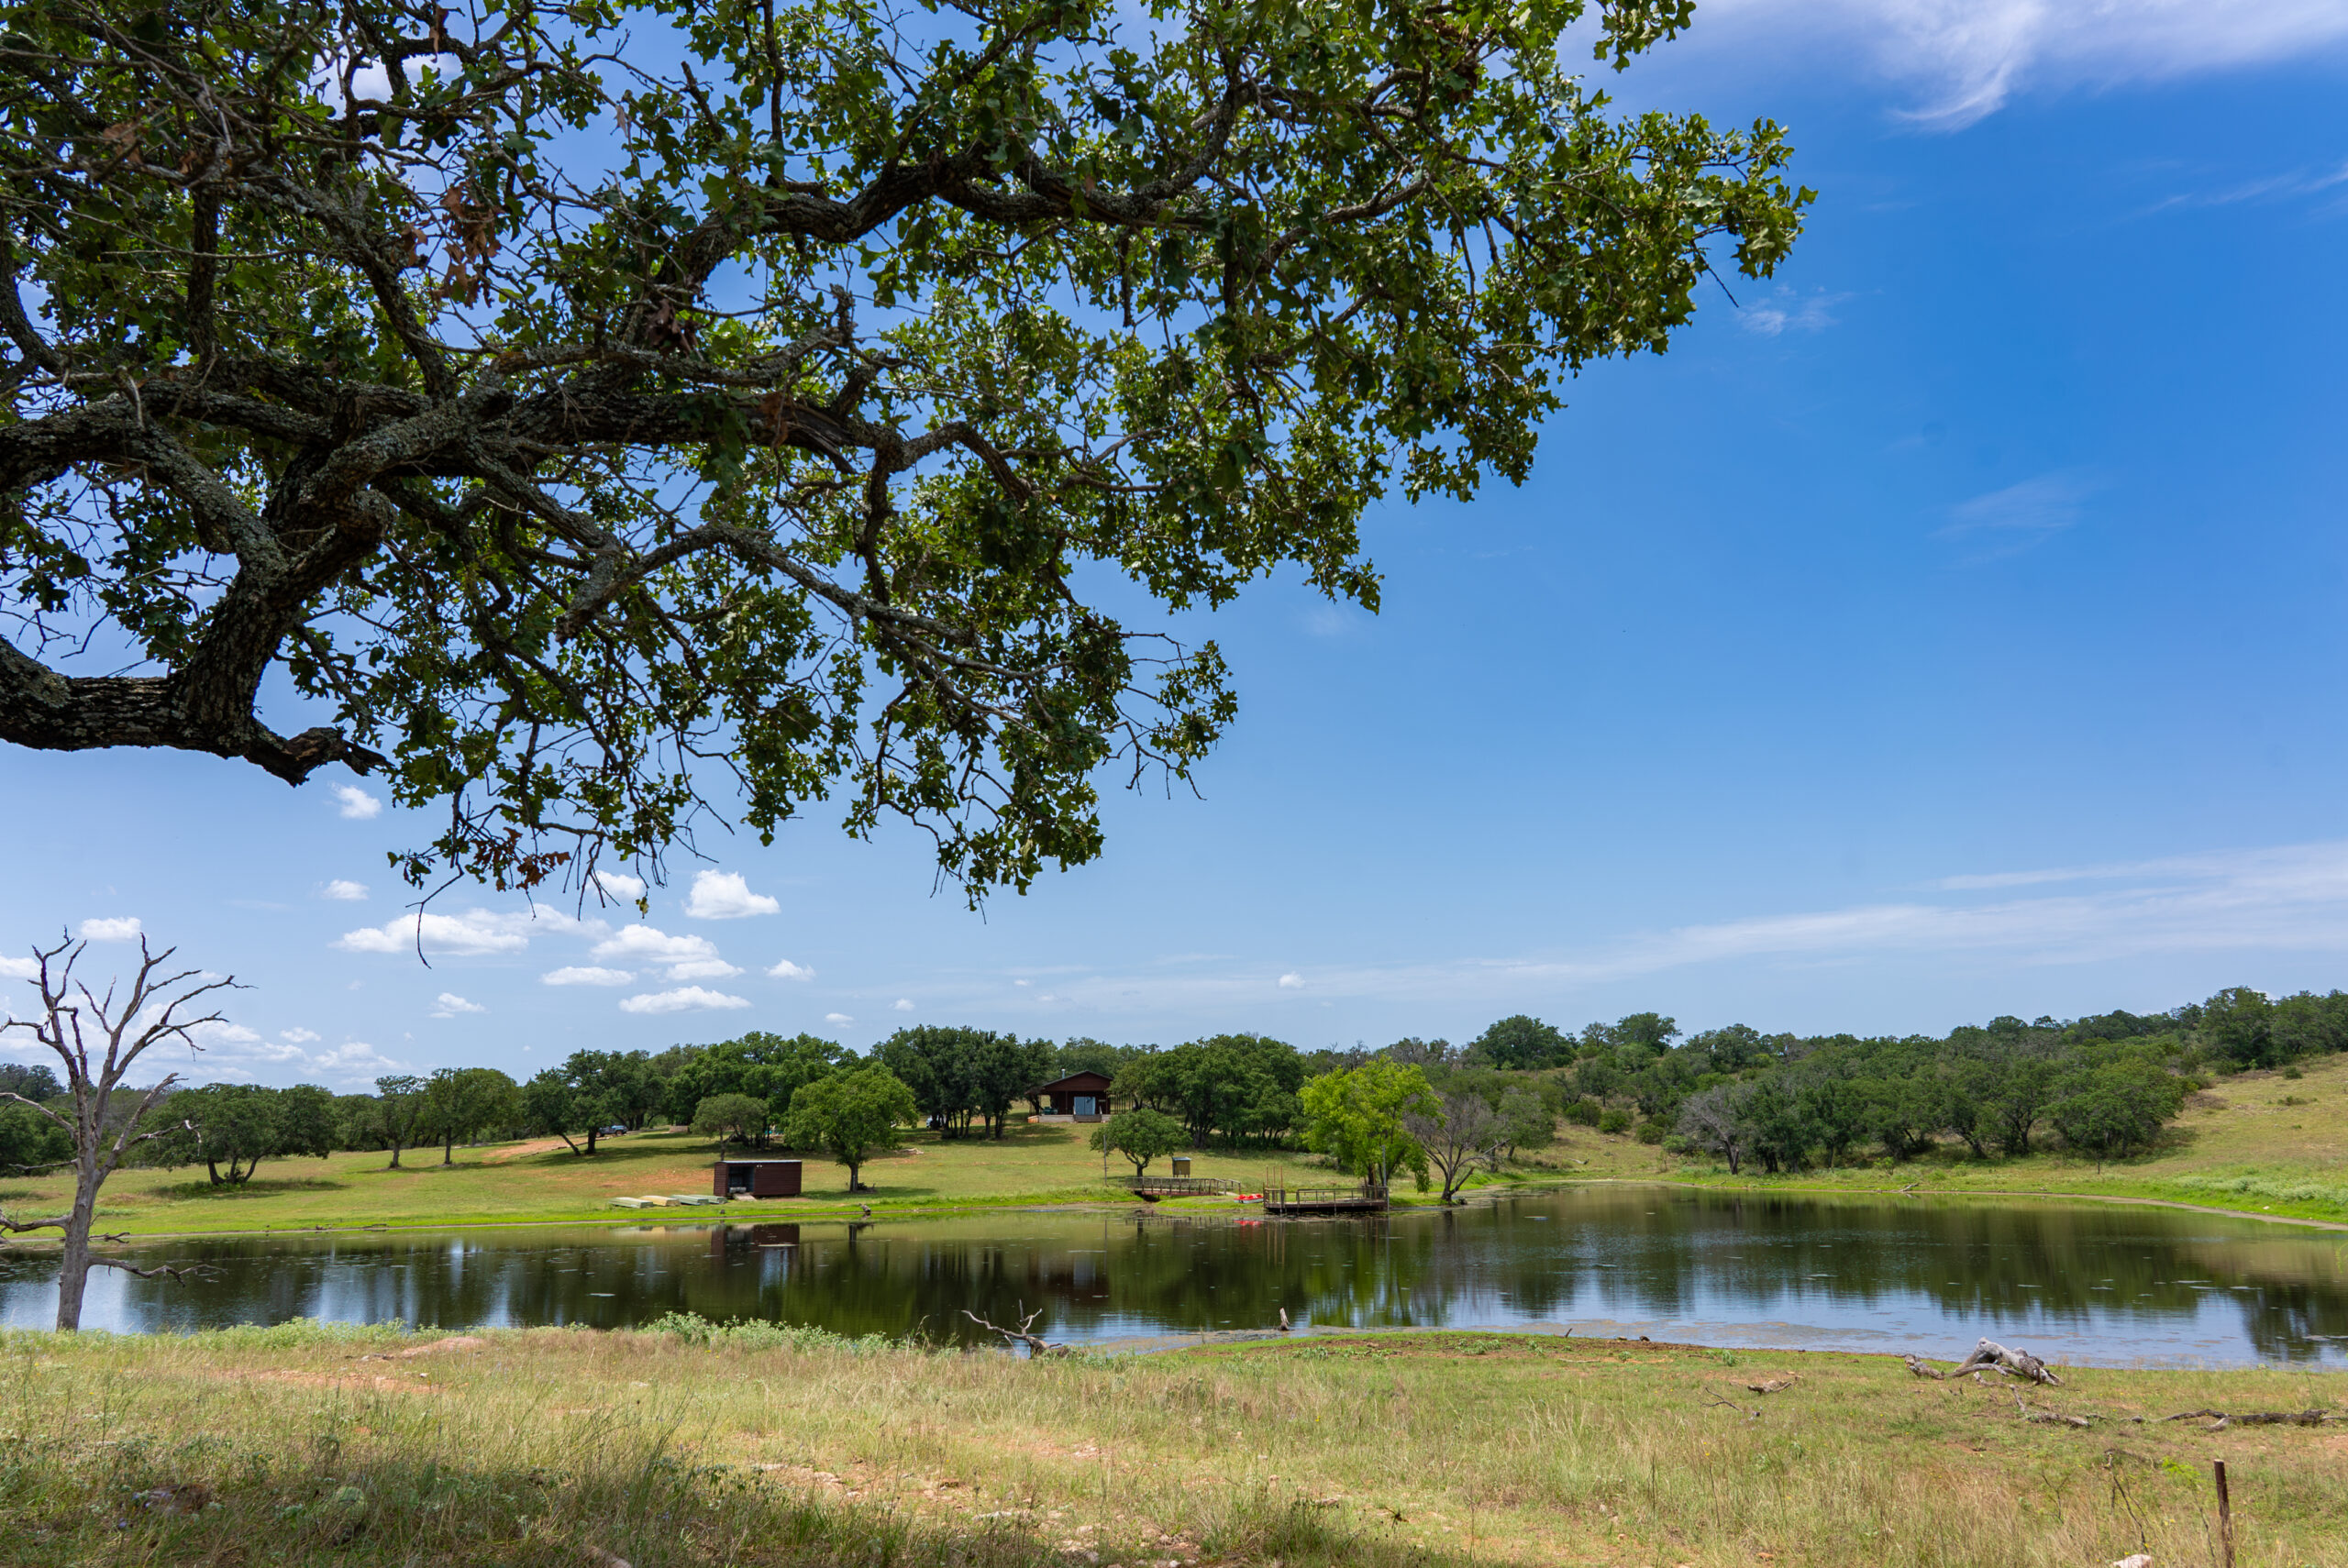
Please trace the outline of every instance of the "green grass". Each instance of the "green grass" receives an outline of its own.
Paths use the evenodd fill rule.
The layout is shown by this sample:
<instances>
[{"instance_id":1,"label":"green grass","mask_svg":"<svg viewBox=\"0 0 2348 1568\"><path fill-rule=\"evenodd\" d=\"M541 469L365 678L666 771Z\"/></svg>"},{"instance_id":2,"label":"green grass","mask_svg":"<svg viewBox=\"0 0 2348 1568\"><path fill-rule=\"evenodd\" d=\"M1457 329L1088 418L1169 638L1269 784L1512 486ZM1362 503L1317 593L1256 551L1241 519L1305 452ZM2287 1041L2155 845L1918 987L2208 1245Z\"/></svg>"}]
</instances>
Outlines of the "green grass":
<instances>
[{"instance_id":1,"label":"green grass","mask_svg":"<svg viewBox=\"0 0 2348 1568\"><path fill-rule=\"evenodd\" d=\"M1675 1181L1741 1188L1884 1190L1917 1184L1921 1190L1966 1194L2068 1195L2167 1201L2269 1216L2348 1223L2348 1057L2310 1065L2298 1080L2262 1072L2225 1079L2194 1099L2154 1153L2109 1165L2047 1153L2015 1161L1976 1161L1958 1144L1895 1166L1885 1161L1771 1178L1684 1162L1654 1147L1576 1127L1484 1187L1585 1180ZM199 1170L123 1172L105 1187L101 1228L138 1234L609 1220L641 1223L643 1212L611 1209L612 1197L707 1191L714 1152L708 1142L664 1131L610 1140L592 1160L546 1142L457 1150L455 1165L442 1167L438 1148L410 1151L397 1171L382 1153L269 1162L249 1187L213 1188ZM865 1167L874 1192L849 1199L844 1169L817 1155L806 1161L806 1197L756 1205L763 1217L845 1218L869 1201L877 1211L899 1215L979 1208L1130 1201L1102 1178L1101 1156L1084 1146L1089 1129L1062 1124L1015 1125L1002 1141L915 1135L907 1148ZM1195 1174L1258 1184L1268 1178L1309 1185L1335 1179L1317 1157L1291 1153L1207 1151L1195 1154ZM0 1204L17 1213L64 1206L71 1184L53 1178L0 1183ZM1204 1200L1182 1207L1229 1208L1228 1200Z\"/></svg>"},{"instance_id":2,"label":"green grass","mask_svg":"<svg viewBox=\"0 0 2348 1568\"><path fill-rule=\"evenodd\" d=\"M723 1331L688 1321L670 1333L541 1330L466 1335L452 1351L392 1331L296 1324L185 1336L0 1334L0 1510L11 1568L148 1564L523 1565L762 1565L1320 1568L1535 1563L1638 1568L2070 1568L2148 1550L2163 1566L2212 1562L2210 1460L2228 1462L2243 1568L2341 1562L2348 1446L2341 1431L2160 1421L2177 1409L2337 1407L2348 1378L2283 1372L2072 1371L2030 1406L2089 1418L2088 1430L2023 1422L2009 1387L1917 1381L1889 1357L1760 1353L1505 1334L1338 1335L1155 1355L1029 1361L861 1342L759 1324ZM1743 1385L1790 1370L1794 1386L1763 1397Z\"/></svg>"}]
</instances>

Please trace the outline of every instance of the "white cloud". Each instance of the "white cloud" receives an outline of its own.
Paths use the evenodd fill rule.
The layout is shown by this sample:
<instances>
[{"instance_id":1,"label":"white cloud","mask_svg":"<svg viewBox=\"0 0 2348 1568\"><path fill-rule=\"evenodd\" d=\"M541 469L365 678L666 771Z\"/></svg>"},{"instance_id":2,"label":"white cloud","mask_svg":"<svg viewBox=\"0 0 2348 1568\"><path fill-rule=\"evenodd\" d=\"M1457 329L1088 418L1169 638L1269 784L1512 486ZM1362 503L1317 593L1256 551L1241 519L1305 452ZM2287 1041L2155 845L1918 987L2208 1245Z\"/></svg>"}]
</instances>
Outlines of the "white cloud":
<instances>
[{"instance_id":1,"label":"white cloud","mask_svg":"<svg viewBox=\"0 0 2348 1568\"><path fill-rule=\"evenodd\" d=\"M694 934L672 935L642 924L625 927L599 943L592 951L597 958L630 960L667 966L668 978L679 980L726 977L742 972L723 960L712 942Z\"/></svg>"},{"instance_id":2,"label":"white cloud","mask_svg":"<svg viewBox=\"0 0 2348 1568\"><path fill-rule=\"evenodd\" d=\"M770 896L753 894L748 888L745 878L737 873L703 869L697 872L685 904L685 912L693 919L725 920L779 913L779 901Z\"/></svg>"},{"instance_id":3,"label":"white cloud","mask_svg":"<svg viewBox=\"0 0 2348 1568\"><path fill-rule=\"evenodd\" d=\"M1689 39L1699 49L1738 51L1750 70L1758 52L1774 48L1811 60L1830 59L1836 45L1857 50L1883 75L1908 85L1921 99L1902 117L1932 128L1957 129L1998 110L2021 90L2158 80L2307 57L2348 39L2348 9L2334 0L1712 0Z\"/></svg>"},{"instance_id":4,"label":"white cloud","mask_svg":"<svg viewBox=\"0 0 2348 1568\"><path fill-rule=\"evenodd\" d=\"M40 967L35 959L6 956L0 956L0 977L25 980L38 979Z\"/></svg>"},{"instance_id":5,"label":"white cloud","mask_svg":"<svg viewBox=\"0 0 2348 1568\"><path fill-rule=\"evenodd\" d=\"M141 921L137 917L84 919L80 924L77 933L82 941L105 943L135 941L142 934Z\"/></svg>"},{"instance_id":6,"label":"white cloud","mask_svg":"<svg viewBox=\"0 0 2348 1568\"><path fill-rule=\"evenodd\" d=\"M323 1037L318 1033L305 1027L296 1027L281 1031L280 1039L292 1045L298 1046L317 1042Z\"/></svg>"},{"instance_id":7,"label":"white cloud","mask_svg":"<svg viewBox=\"0 0 2348 1568\"><path fill-rule=\"evenodd\" d=\"M825 1021L836 1024L850 1023L854 1021L853 1016L835 1011L825 1014Z\"/></svg>"},{"instance_id":8,"label":"white cloud","mask_svg":"<svg viewBox=\"0 0 2348 1568\"><path fill-rule=\"evenodd\" d=\"M436 1007L429 1016L437 1018L450 1018L462 1014L484 1013L488 1010L486 1007L450 992L445 991L437 995Z\"/></svg>"},{"instance_id":9,"label":"white cloud","mask_svg":"<svg viewBox=\"0 0 2348 1568\"><path fill-rule=\"evenodd\" d=\"M1284 989L1301 989L1305 983L1301 974L1291 973L1284 973L1278 978L1278 986Z\"/></svg>"},{"instance_id":10,"label":"white cloud","mask_svg":"<svg viewBox=\"0 0 2348 1568\"><path fill-rule=\"evenodd\" d=\"M813 980L815 973L812 967L797 965L787 959L781 959L765 972L769 977L801 981Z\"/></svg>"},{"instance_id":11,"label":"white cloud","mask_svg":"<svg viewBox=\"0 0 2348 1568\"><path fill-rule=\"evenodd\" d=\"M198 1046L207 1050L254 1047L273 1050L278 1047L267 1045L257 1032L247 1027L224 1020L216 1020L194 1023L189 1027L188 1033Z\"/></svg>"},{"instance_id":12,"label":"white cloud","mask_svg":"<svg viewBox=\"0 0 2348 1568\"><path fill-rule=\"evenodd\" d=\"M543 984L559 987L578 985L604 987L628 984L637 978L633 971L590 966L564 966L548 972L540 977Z\"/></svg>"},{"instance_id":13,"label":"white cloud","mask_svg":"<svg viewBox=\"0 0 2348 1568\"><path fill-rule=\"evenodd\" d=\"M900 998L892 1003L892 1010L909 1012L914 1010L914 1003L909 999Z\"/></svg>"},{"instance_id":14,"label":"white cloud","mask_svg":"<svg viewBox=\"0 0 2348 1568\"><path fill-rule=\"evenodd\" d=\"M632 904L642 899L647 885L642 878L622 872L600 869L590 878L591 883L604 899L616 902Z\"/></svg>"},{"instance_id":15,"label":"white cloud","mask_svg":"<svg viewBox=\"0 0 2348 1568\"><path fill-rule=\"evenodd\" d=\"M676 980L687 980L711 978L726 978L744 973L740 968L719 958L708 958L690 961L674 965L668 969L668 977Z\"/></svg>"},{"instance_id":16,"label":"white cloud","mask_svg":"<svg viewBox=\"0 0 2348 1568\"><path fill-rule=\"evenodd\" d=\"M714 991L695 985L657 993L641 994L622 999L618 1005L622 1011L638 1014L657 1014L704 1010L745 1008L750 1005L748 999Z\"/></svg>"},{"instance_id":17,"label":"white cloud","mask_svg":"<svg viewBox=\"0 0 2348 1568\"><path fill-rule=\"evenodd\" d=\"M713 943L698 935L670 935L648 925L637 924L623 927L598 944L593 950L593 956L656 963L677 963L716 958L718 953Z\"/></svg>"},{"instance_id":18,"label":"white cloud","mask_svg":"<svg viewBox=\"0 0 2348 1568\"><path fill-rule=\"evenodd\" d=\"M335 785L334 793L340 803L339 816L352 820L368 820L377 817L382 810L382 801L352 785Z\"/></svg>"},{"instance_id":19,"label":"white cloud","mask_svg":"<svg viewBox=\"0 0 2348 1568\"><path fill-rule=\"evenodd\" d=\"M323 886L318 896L328 900L344 901L364 901L369 896L369 889L366 885L352 880L337 878L329 881Z\"/></svg>"},{"instance_id":20,"label":"white cloud","mask_svg":"<svg viewBox=\"0 0 2348 1568\"><path fill-rule=\"evenodd\" d=\"M322 100L340 110L343 105L343 79L348 63L350 96L361 103L389 103L393 91L388 69L382 63L353 60L348 55L314 60L310 85ZM404 70L411 85L418 84L427 71L447 81L460 73L462 63L455 55L415 55L404 62Z\"/></svg>"},{"instance_id":21,"label":"white cloud","mask_svg":"<svg viewBox=\"0 0 2348 1568\"><path fill-rule=\"evenodd\" d=\"M371 953L410 953L420 944L426 955L474 955L521 951L527 946L533 921L529 915L504 914L476 909L451 915L427 911L419 917L399 916L379 926L348 932L332 945L344 951Z\"/></svg>"}]
</instances>

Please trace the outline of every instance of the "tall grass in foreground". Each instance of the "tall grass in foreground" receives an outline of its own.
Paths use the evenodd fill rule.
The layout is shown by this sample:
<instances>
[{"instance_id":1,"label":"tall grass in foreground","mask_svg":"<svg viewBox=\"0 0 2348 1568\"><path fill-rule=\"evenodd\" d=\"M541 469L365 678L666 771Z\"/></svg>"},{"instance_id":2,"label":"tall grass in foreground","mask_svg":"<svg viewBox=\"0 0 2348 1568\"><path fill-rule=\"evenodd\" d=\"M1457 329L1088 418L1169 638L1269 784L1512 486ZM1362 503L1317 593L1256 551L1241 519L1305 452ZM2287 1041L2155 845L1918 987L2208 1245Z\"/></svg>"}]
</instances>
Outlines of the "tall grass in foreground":
<instances>
[{"instance_id":1,"label":"tall grass in foreground","mask_svg":"<svg viewBox=\"0 0 2348 1568\"><path fill-rule=\"evenodd\" d=\"M0 1335L0 1553L12 1565L213 1563L692 1565L1283 1564L1567 1563L1998 1568L2106 1563L2142 1547L2164 1568L2211 1562L2210 1457L2230 1461L2243 1568L2348 1562L2348 1454L2336 1431L2128 1422L2186 1408L2302 1408L2340 1399L2340 1374L2078 1372L2030 1403L2093 1418L2090 1430L2022 1423L2005 1387L1919 1383L1886 1358L1761 1354L1506 1335L1332 1338L1165 1355L1039 1361L849 1342L803 1331L674 1320L661 1332L527 1331L483 1334L471 1350L429 1352L430 1336L298 1325L182 1337ZM1791 1390L1756 1397L1741 1384L1783 1369L1801 1374Z\"/></svg>"}]
</instances>

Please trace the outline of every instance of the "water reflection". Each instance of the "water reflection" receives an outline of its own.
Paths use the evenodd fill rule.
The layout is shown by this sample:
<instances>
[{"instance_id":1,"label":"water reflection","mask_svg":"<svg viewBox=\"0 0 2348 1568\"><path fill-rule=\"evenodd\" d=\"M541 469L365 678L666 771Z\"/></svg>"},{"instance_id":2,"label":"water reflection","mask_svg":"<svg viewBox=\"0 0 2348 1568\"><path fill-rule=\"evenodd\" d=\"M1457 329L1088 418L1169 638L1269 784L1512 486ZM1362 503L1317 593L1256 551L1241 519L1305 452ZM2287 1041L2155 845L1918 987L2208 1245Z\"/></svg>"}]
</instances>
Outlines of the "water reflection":
<instances>
[{"instance_id":1,"label":"water reflection","mask_svg":"<svg viewBox=\"0 0 2348 1568\"><path fill-rule=\"evenodd\" d=\"M1523 1197L1480 1208L1364 1220L1269 1220L1251 1215L1018 1213L910 1222L719 1224L201 1240L143 1246L143 1259L212 1262L218 1277L178 1284L107 1273L94 1277L84 1322L121 1330L172 1330L304 1316L438 1326L643 1323L671 1310L818 1324L845 1332L983 1340L963 1309L999 1322L1040 1307L1042 1331L1075 1342L1270 1328L1283 1308L1298 1324L1363 1326L1530 1325L1732 1343L1896 1348L1954 1355L1981 1334L2022 1339L2045 1353L2074 1361L2348 1365L2348 1281L2341 1238L2164 1209L1909 1199L1857 1200L1610 1188ZM46 1266L21 1266L0 1281L0 1323L39 1327L53 1309Z\"/></svg>"}]
</instances>

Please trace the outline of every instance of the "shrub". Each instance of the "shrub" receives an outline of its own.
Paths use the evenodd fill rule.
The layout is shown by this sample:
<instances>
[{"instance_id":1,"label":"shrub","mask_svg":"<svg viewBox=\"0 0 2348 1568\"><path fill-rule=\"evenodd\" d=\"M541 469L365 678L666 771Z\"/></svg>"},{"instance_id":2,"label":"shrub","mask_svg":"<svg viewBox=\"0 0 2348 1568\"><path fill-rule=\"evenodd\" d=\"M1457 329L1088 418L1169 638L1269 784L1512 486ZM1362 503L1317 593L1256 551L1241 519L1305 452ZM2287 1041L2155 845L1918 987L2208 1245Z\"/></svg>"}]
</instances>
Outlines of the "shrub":
<instances>
[{"instance_id":1,"label":"shrub","mask_svg":"<svg viewBox=\"0 0 2348 1568\"><path fill-rule=\"evenodd\" d=\"M1597 1130L1603 1133L1619 1134L1628 1131L1632 1124L1632 1117L1628 1110L1619 1108L1608 1108L1601 1112L1596 1122Z\"/></svg>"},{"instance_id":2,"label":"shrub","mask_svg":"<svg viewBox=\"0 0 2348 1568\"><path fill-rule=\"evenodd\" d=\"M1571 1102L1566 1109L1564 1114L1567 1120L1579 1125L1597 1127L1601 1120L1601 1109L1597 1099L1585 1096Z\"/></svg>"},{"instance_id":3,"label":"shrub","mask_svg":"<svg viewBox=\"0 0 2348 1568\"><path fill-rule=\"evenodd\" d=\"M1650 1119L1638 1124L1634 1134L1636 1141L1643 1144L1656 1145L1661 1143L1669 1129L1667 1123L1659 1119Z\"/></svg>"}]
</instances>

